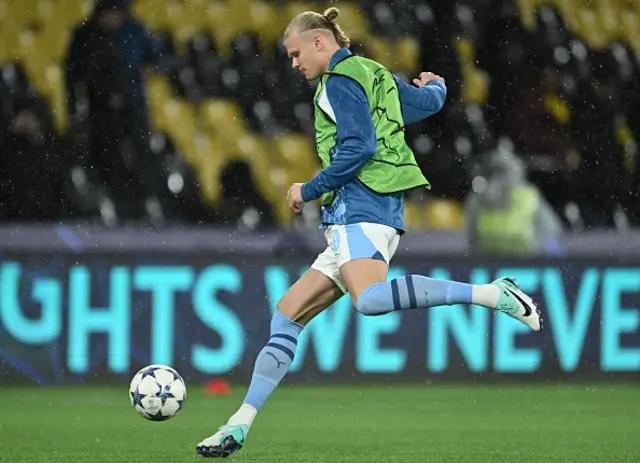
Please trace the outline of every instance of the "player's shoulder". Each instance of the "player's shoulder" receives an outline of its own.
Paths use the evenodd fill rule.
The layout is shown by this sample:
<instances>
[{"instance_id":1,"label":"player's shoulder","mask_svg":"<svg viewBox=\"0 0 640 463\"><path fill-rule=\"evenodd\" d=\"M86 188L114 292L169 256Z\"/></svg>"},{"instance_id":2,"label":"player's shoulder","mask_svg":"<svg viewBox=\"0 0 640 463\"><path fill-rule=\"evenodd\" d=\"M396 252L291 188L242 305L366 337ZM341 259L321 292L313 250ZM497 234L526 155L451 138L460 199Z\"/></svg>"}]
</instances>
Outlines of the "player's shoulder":
<instances>
[{"instance_id":1,"label":"player's shoulder","mask_svg":"<svg viewBox=\"0 0 640 463\"><path fill-rule=\"evenodd\" d=\"M330 99L337 98L341 98L347 95L353 96L359 99L364 98L366 101L366 93L361 83L356 79L346 74L336 73L331 73L328 78L325 84L327 95Z\"/></svg>"},{"instance_id":2,"label":"player's shoulder","mask_svg":"<svg viewBox=\"0 0 640 463\"><path fill-rule=\"evenodd\" d=\"M361 55L351 54L336 65L336 67L346 72L371 73L377 73L383 71L390 72L384 65L370 58Z\"/></svg>"}]
</instances>

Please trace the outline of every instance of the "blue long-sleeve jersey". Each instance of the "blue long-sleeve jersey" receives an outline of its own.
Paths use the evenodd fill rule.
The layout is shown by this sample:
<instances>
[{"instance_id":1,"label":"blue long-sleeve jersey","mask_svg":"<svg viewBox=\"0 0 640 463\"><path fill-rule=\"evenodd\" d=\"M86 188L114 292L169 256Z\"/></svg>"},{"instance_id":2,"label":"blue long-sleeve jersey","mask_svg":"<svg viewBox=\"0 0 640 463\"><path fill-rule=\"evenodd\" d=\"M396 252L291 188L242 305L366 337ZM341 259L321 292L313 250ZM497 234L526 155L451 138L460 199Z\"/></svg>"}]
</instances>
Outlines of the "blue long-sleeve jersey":
<instances>
[{"instance_id":1,"label":"blue long-sleeve jersey","mask_svg":"<svg viewBox=\"0 0 640 463\"><path fill-rule=\"evenodd\" d=\"M376 133L366 95L361 87L354 81L344 76L332 75L327 79L326 88L327 97L334 113L337 127L337 138L333 153L331 164L310 181L302 186L302 196L304 201L311 201L319 198L325 193L336 190L336 196L331 205L322 208L322 226L333 224L342 225L365 222L382 224L404 231L404 193L388 195L379 195L362 185L355 177L376 152ZM420 88L408 84L394 76L398 88L402 111L405 125L419 121L438 112L444 104L446 93L446 86L439 82L433 81ZM350 49L342 48L331 57L330 71L342 60L351 55Z\"/></svg>"}]
</instances>

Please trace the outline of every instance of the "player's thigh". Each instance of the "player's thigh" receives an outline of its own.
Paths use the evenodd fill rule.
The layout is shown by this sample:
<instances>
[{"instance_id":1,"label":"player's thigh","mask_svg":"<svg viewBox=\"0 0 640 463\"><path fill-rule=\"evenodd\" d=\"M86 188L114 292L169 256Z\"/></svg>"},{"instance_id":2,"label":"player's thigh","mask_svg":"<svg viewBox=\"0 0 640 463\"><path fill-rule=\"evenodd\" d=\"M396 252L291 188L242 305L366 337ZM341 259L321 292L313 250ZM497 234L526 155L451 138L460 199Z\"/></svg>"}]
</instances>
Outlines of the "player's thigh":
<instances>
[{"instance_id":1,"label":"player's thigh","mask_svg":"<svg viewBox=\"0 0 640 463\"><path fill-rule=\"evenodd\" d=\"M339 237L337 241L337 258L341 277L355 305L360 295L372 284L386 281L390 262L397 249L399 242L399 236L396 230L387 226L376 224L363 223L359 224L348 225L338 231Z\"/></svg>"},{"instance_id":2,"label":"player's thigh","mask_svg":"<svg viewBox=\"0 0 640 463\"><path fill-rule=\"evenodd\" d=\"M385 262L368 258L363 258L350 261L341 266L341 271L343 279L355 306L360 295L370 286L375 283L386 281L388 272L388 266Z\"/></svg>"},{"instance_id":3,"label":"player's thigh","mask_svg":"<svg viewBox=\"0 0 640 463\"><path fill-rule=\"evenodd\" d=\"M320 271L311 267L300 279L296 281L284 295L278 303L278 310L288 318L302 325L306 325L318 314L331 305L343 295L343 291L328 277Z\"/></svg>"}]
</instances>

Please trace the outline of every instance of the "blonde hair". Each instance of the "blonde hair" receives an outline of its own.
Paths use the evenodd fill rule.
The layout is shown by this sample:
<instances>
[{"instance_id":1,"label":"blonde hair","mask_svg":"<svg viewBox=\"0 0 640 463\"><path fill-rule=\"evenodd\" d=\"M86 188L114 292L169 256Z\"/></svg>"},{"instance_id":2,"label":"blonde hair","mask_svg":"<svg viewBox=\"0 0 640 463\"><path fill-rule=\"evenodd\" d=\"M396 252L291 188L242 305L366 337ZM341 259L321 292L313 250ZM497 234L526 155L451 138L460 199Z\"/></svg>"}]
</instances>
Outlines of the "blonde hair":
<instances>
[{"instance_id":1,"label":"blonde hair","mask_svg":"<svg viewBox=\"0 0 640 463\"><path fill-rule=\"evenodd\" d=\"M350 45L350 40L340 26L334 21L339 13L338 7L330 7L321 14L316 12L309 11L301 13L294 17L286 29L284 35L285 38L291 35L294 31L299 33L317 29L323 29L331 32L341 48L348 48Z\"/></svg>"}]
</instances>

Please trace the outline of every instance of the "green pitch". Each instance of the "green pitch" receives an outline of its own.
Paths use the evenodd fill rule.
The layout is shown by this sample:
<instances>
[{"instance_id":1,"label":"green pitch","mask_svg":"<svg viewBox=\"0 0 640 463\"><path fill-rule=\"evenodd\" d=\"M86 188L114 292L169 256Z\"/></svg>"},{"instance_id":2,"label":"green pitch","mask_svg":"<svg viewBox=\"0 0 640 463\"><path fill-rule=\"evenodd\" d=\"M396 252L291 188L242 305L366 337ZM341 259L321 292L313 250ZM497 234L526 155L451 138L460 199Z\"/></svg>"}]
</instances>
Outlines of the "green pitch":
<instances>
[{"instance_id":1,"label":"green pitch","mask_svg":"<svg viewBox=\"0 0 640 463\"><path fill-rule=\"evenodd\" d=\"M455 462L482 463L503 462L620 463L640 461L640 385L601 384L589 386L438 386L282 387L257 417L244 450L225 461L268 463L396 462L400 463ZM236 390L228 397L206 397L192 384L185 408L174 420L159 423L144 421L129 406L126 387L94 388L0 388L0 462L77 463L170 463L203 461L193 450L198 441L213 432L237 408L245 390Z\"/></svg>"}]
</instances>

